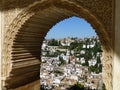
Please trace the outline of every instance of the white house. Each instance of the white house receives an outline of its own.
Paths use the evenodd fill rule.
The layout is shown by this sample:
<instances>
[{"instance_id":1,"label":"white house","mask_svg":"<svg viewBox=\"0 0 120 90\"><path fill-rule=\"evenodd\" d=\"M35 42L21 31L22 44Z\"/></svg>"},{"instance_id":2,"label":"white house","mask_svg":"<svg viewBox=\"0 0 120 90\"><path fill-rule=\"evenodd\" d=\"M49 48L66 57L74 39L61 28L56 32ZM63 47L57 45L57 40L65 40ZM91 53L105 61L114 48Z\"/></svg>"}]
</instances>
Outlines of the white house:
<instances>
[{"instance_id":1,"label":"white house","mask_svg":"<svg viewBox=\"0 0 120 90\"><path fill-rule=\"evenodd\" d=\"M95 66L97 62L97 60L96 59L92 59L88 61L90 67L91 66Z\"/></svg>"},{"instance_id":2,"label":"white house","mask_svg":"<svg viewBox=\"0 0 120 90\"><path fill-rule=\"evenodd\" d=\"M81 54L85 54L85 50L81 50L80 53Z\"/></svg>"},{"instance_id":3,"label":"white house","mask_svg":"<svg viewBox=\"0 0 120 90\"><path fill-rule=\"evenodd\" d=\"M60 84L60 79L56 78L53 80L54 85L55 84Z\"/></svg>"},{"instance_id":4,"label":"white house","mask_svg":"<svg viewBox=\"0 0 120 90\"><path fill-rule=\"evenodd\" d=\"M86 48L86 45L84 43L83 48Z\"/></svg>"},{"instance_id":5,"label":"white house","mask_svg":"<svg viewBox=\"0 0 120 90\"><path fill-rule=\"evenodd\" d=\"M85 63L85 58L83 57L81 58L80 59L81 64Z\"/></svg>"},{"instance_id":6,"label":"white house","mask_svg":"<svg viewBox=\"0 0 120 90\"><path fill-rule=\"evenodd\" d=\"M45 49L47 46L46 42L45 44L44 42L42 45L42 50L46 50Z\"/></svg>"}]
</instances>

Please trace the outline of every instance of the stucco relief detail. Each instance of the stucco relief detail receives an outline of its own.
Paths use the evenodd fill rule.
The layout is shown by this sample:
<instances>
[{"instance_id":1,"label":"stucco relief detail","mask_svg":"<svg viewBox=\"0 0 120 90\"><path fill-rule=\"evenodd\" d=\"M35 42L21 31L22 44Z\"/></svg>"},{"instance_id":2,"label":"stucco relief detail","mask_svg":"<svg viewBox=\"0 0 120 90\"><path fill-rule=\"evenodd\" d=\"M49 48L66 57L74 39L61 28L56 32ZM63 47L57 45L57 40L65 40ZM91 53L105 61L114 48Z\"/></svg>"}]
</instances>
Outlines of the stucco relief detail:
<instances>
[{"instance_id":1,"label":"stucco relief detail","mask_svg":"<svg viewBox=\"0 0 120 90\"><path fill-rule=\"evenodd\" d=\"M103 80L106 86L107 90L112 90L112 86L113 88L112 83L112 75L113 61L113 55L112 51L106 51L108 52L104 51L103 54L104 55L103 58L102 62L103 66Z\"/></svg>"},{"instance_id":2,"label":"stucco relief detail","mask_svg":"<svg viewBox=\"0 0 120 90\"><path fill-rule=\"evenodd\" d=\"M112 29L113 15L113 11L114 5L113 7L114 3L114 0L70 0L77 3L78 4L79 4L85 8L86 8L96 16L99 20L99 22L100 20L108 33L110 37L112 33L111 34Z\"/></svg>"},{"instance_id":3,"label":"stucco relief detail","mask_svg":"<svg viewBox=\"0 0 120 90\"><path fill-rule=\"evenodd\" d=\"M9 10L4 12L4 24L5 22L4 27L4 31L5 35L4 40L4 45L3 52L6 54L3 55L4 61L3 62L3 66L2 64L4 71L3 69L4 73L2 73L3 78L4 77L9 75L9 71L11 67L10 62L11 62L10 59L11 58L10 54L12 49L11 50L10 44L12 41L14 37L11 36L8 40L5 39L7 39L9 35L13 35L13 31L9 29L12 27L8 27L12 24L11 23L15 25L17 23L18 24L20 23L14 22L16 23L12 23L15 17L17 17L17 16L22 10L15 9L13 10ZM7 67L8 69L5 68ZM6 65L7 63L7 66Z\"/></svg>"},{"instance_id":4,"label":"stucco relief detail","mask_svg":"<svg viewBox=\"0 0 120 90\"><path fill-rule=\"evenodd\" d=\"M20 7L19 6L20 4L18 2L16 3L12 3L16 5L15 6L13 5L10 7L14 8L18 5L17 7L19 7L19 9L6 10L5 13L5 18L4 16L5 24L4 26L5 30L5 38L4 45L5 43L4 49L4 53L3 58L4 56L3 67L4 70L3 75L4 77L9 76L9 73L12 68L11 65L11 50L12 43L10 42L13 42L14 38L18 31L26 21L27 20L35 14L35 12L31 12L31 9L31 8L24 7L24 10ZM105 38L109 38L107 39L110 40L109 37L105 37L107 36L108 35L111 36L112 32L113 32L111 28L112 28L112 24L113 20L112 15L112 0L80 0L59 0L61 1L57 3L59 3L64 2L70 4L72 6L76 5L75 6L79 7L79 5L91 12L102 24L102 25L104 28L105 32L107 32L107 35L106 34L105 36L103 32L95 31L98 33L102 40ZM104 61L104 70L105 68L104 75L102 76L109 77L111 77L108 79L104 79L108 81L107 82L105 81L106 86L110 89L111 87L112 89L112 53L108 53L110 54L105 54ZM110 46L109 48L111 48L111 47L110 43L104 41L102 41L102 45L107 47ZM27 2L22 3L22 2L18 1L24 6L28 5L27 4ZM45 3L49 2L48 0L41 0L41 4L44 1ZM36 8L36 6L32 8L33 10L37 10L36 11L39 9L33 9L34 8ZM53 2L58 2L55 0L53 0ZM53 7L54 5L56 3L53 3ZM25 12L27 11L27 8L28 10L28 12ZM47 7L42 7L44 8L46 8ZM97 26L96 28L94 29L97 29ZM20 14L22 15L17 15ZM31 0L33 1L35 0ZM42 4L40 5L42 6ZM73 3L74 2L76 3ZM51 4L52 6L52 3ZM99 28L99 25L98 27Z\"/></svg>"}]
</instances>

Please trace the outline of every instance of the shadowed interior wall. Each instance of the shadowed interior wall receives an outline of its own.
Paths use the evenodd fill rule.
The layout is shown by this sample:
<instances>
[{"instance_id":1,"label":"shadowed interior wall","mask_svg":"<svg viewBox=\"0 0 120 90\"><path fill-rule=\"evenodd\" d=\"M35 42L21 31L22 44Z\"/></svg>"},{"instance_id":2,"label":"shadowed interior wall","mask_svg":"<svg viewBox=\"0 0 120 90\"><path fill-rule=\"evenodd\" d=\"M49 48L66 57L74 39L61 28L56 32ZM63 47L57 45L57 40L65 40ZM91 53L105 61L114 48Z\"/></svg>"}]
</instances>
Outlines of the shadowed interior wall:
<instances>
[{"instance_id":1,"label":"shadowed interior wall","mask_svg":"<svg viewBox=\"0 0 120 90\"><path fill-rule=\"evenodd\" d=\"M114 61L113 65L114 63L113 67L114 65L113 70L113 84L114 82L113 86L113 90L119 90L120 88L120 68L119 70L120 66L120 7L119 3L120 5L120 0L116 0L116 4L115 15L115 49L114 53L115 51L114 56Z\"/></svg>"}]
</instances>

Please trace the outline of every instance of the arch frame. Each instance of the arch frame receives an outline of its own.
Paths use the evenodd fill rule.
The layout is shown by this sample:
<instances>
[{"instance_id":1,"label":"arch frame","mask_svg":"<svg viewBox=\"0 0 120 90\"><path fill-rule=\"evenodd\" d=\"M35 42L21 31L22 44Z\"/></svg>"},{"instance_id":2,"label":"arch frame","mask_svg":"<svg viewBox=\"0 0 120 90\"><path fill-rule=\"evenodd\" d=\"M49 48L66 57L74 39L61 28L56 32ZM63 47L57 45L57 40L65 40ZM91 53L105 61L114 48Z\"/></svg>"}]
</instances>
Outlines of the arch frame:
<instances>
[{"instance_id":1,"label":"arch frame","mask_svg":"<svg viewBox=\"0 0 120 90\"><path fill-rule=\"evenodd\" d=\"M106 31L103 24L95 17L93 13L92 13L88 10L77 4L67 0L58 0L60 1L53 0L47 1L49 0L40 0L42 1L37 1L34 3L30 5L25 9L18 15L17 16L8 28L8 29L5 35L4 42L4 47L3 51L4 49L3 56L4 59L3 63L4 67L3 71L4 71L3 77L10 78L10 72L11 74L13 64L11 60L12 53L12 49L13 43L15 38L18 33L19 30L23 27L27 20L28 20L36 14L36 13L41 12L46 9L51 8L61 8L69 11L73 13L78 17L83 18L88 22L92 25L91 26L95 29L95 31L98 35L102 44L104 52L109 54L106 54L108 55L104 54L105 56L103 57L107 58L105 57L110 57L110 59L106 58L104 62L105 64L107 59L107 61L112 59L111 54L112 50L110 44L111 46L109 36ZM111 70L108 72L111 74L111 78L112 77L112 73L110 72ZM110 60L109 64L112 65L111 61ZM110 87L110 83L109 85L106 85ZM112 67L111 65L110 67ZM106 73L108 73L107 71ZM107 76L106 74L105 76ZM112 82L112 78L111 79ZM5 55L7 56L4 56ZM7 84L6 85L7 87Z\"/></svg>"}]
</instances>

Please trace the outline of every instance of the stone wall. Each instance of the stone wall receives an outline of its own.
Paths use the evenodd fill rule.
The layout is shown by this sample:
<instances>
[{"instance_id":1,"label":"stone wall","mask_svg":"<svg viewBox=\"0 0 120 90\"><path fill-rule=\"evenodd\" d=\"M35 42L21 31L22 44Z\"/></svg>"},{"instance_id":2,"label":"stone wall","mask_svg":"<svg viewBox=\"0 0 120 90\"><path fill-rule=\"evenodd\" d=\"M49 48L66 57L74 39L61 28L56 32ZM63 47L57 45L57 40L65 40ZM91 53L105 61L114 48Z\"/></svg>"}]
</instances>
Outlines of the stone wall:
<instances>
[{"instance_id":1,"label":"stone wall","mask_svg":"<svg viewBox=\"0 0 120 90\"><path fill-rule=\"evenodd\" d=\"M20 87L15 89L14 90L40 90L40 80L35 81L31 83ZM13 89L12 90L13 90Z\"/></svg>"},{"instance_id":2,"label":"stone wall","mask_svg":"<svg viewBox=\"0 0 120 90\"><path fill-rule=\"evenodd\" d=\"M120 0L116 0L116 6L115 10L116 8L115 13L115 47L114 56L114 60L113 67L114 65L113 70L113 90L120 90Z\"/></svg>"},{"instance_id":3,"label":"stone wall","mask_svg":"<svg viewBox=\"0 0 120 90\"><path fill-rule=\"evenodd\" d=\"M3 17L1 18L5 21L4 22L1 27L5 30L2 30L3 34L2 41L3 45L2 50L2 78L4 78L3 83L2 85L8 89L15 88L21 86L39 79L40 57L40 47L45 36L49 29L58 22L64 19L72 16L76 16L84 19L91 24L92 27L94 28L100 39L103 47L104 53L104 68L105 66L104 72L104 76L106 77L110 77L105 79L106 80L105 84L107 85L107 90L112 90L112 61L113 57L114 39L113 19L114 15L114 0L87 0L89 1L81 0L24 0L24 2L20 0L2 0L4 5L2 7L1 12L3 12Z\"/></svg>"}]
</instances>

